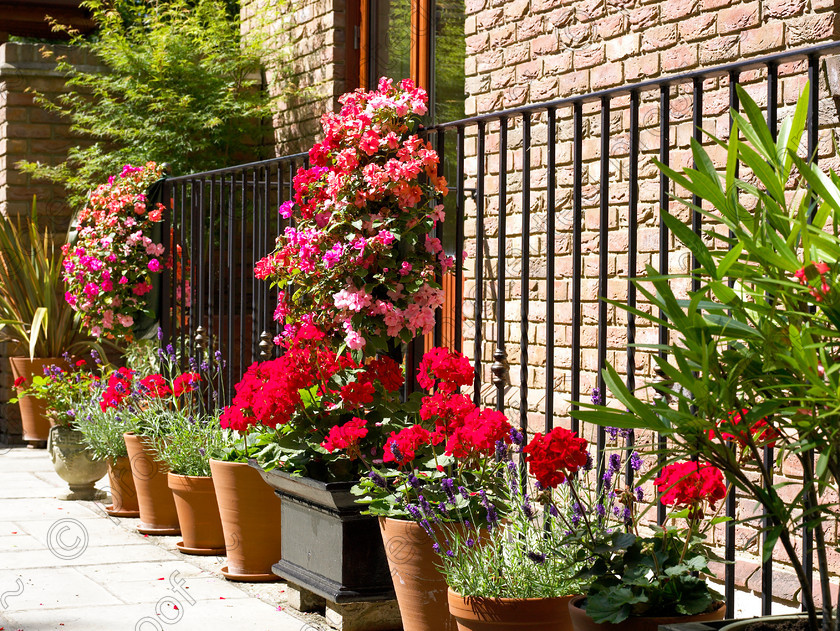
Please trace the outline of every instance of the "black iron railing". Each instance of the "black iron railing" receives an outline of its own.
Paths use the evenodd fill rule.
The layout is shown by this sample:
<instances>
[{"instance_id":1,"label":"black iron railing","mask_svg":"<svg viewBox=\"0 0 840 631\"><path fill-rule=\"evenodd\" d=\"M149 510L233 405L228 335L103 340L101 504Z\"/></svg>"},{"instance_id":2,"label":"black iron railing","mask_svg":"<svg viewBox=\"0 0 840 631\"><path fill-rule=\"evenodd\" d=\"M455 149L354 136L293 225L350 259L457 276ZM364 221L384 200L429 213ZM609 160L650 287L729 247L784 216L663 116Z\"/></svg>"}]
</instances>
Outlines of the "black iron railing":
<instances>
[{"instance_id":1,"label":"black iron railing","mask_svg":"<svg viewBox=\"0 0 840 631\"><path fill-rule=\"evenodd\" d=\"M533 105L486 114L427 128L424 133L446 160L442 166L455 190L439 235L458 254L448 307L451 331L440 312L432 342L449 341L457 350L469 343L476 368L474 398L516 416L522 428L548 430L593 387L605 388L601 374L608 360L619 365L631 390L649 365L634 343L646 340L668 345L668 329L640 329L633 314L620 315L605 301L612 289L632 307L640 306L631 278L641 273L646 262L667 274L677 265L688 272L697 262L681 253L658 214L670 207L673 185L663 173L651 169L651 157L677 167L686 163L688 138L710 145L703 130L725 137L732 125L726 108L739 106L735 86L741 83L759 98L774 134L781 109L791 106L808 79L810 88L807 130L807 153L816 157L820 130L821 59L840 49L840 43L833 42ZM250 362L272 355L270 340L279 331L272 318L275 297L266 284L253 279L253 262L268 252L283 226L276 207L290 197L293 172L308 162L305 153L216 171L169 178L165 198L171 201L172 239L183 248L176 257L184 274L168 281L164 329L187 356L208 347L221 348L227 392ZM771 613L774 567L772 558L761 565L761 611ZM735 565L723 569L728 617L734 613ZM724 527L724 557L734 561L737 526L733 520ZM802 531L804 569L810 574L812 563L812 535ZM410 371L425 342L417 339L407 351ZM699 235L704 226L696 210L684 218ZM602 454L606 444L604 429L590 430ZM736 517L736 495L729 494L726 515ZM507 383L510 364L519 373L514 385ZM473 253L466 268L460 254L467 246ZM191 287L192 293L179 309L177 298ZM518 302L518 328L508 307ZM763 457L772 463L774 453L768 447Z\"/></svg>"}]
</instances>

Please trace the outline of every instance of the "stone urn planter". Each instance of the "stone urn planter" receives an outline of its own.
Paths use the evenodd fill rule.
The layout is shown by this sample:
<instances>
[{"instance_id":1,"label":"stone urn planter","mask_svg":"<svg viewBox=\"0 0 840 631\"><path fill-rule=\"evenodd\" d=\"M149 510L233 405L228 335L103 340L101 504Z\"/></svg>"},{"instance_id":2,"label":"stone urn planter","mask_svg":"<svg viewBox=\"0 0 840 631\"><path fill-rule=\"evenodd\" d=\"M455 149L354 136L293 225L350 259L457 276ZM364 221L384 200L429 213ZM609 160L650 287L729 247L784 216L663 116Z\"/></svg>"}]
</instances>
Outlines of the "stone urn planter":
<instances>
[{"instance_id":1,"label":"stone urn planter","mask_svg":"<svg viewBox=\"0 0 840 631\"><path fill-rule=\"evenodd\" d=\"M362 507L354 502L355 498L350 491L354 482L337 482L327 483L304 477L294 477L279 471L263 471L255 461L250 462L283 501L282 522L282 556L271 568L274 573L334 603L391 600L395 598L394 590L377 517L361 514Z\"/></svg>"},{"instance_id":2,"label":"stone urn planter","mask_svg":"<svg viewBox=\"0 0 840 631\"><path fill-rule=\"evenodd\" d=\"M48 442L47 449L57 474L68 483L70 490L59 495L59 499L68 500L96 500L105 497L105 493L95 488L94 484L107 473L107 464L105 460L97 460L84 442L83 434L76 430L63 426L56 425L51 427L48 433Z\"/></svg>"},{"instance_id":3,"label":"stone urn planter","mask_svg":"<svg viewBox=\"0 0 840 631\"><path fill-rule=\"evenodd\" d=\"M43 448L46 444L52 424L47 415L47 406L45 401L31 395L21 396L18 402L21 417L23 440L27 442L29 448ZM14 380L23 377L27 386L31 384L33 376L42 376L44 368L54 364L65 368L66 364L63 358L36 358L31 360L27 357L9 357Z\"/></svg>"}]
</instances>

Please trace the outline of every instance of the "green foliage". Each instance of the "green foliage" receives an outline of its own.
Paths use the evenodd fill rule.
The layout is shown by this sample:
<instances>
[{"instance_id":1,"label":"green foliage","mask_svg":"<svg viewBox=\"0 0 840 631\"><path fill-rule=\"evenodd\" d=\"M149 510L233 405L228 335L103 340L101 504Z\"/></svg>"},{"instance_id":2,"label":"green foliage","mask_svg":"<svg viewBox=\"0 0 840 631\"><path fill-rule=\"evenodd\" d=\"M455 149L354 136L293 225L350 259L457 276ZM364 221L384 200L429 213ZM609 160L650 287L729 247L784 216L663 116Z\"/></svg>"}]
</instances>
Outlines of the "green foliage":
<instances>
[{"instance_id":1,"label":"green foliage","mask_svg":"<svg viewBox=\"0 0 840 631\"><path fill-rule=\"evenodd\" d=\"M709 611L714 605L722 602L720 595L710 589L705 580L696 573L708 573L707 558L715 558L703 543L703 537L689 535L689 541L682 540L678 528L656 528L653 536L645 537L619 531L607 534L599 546L601 552L594 562L587 563L578 578L590 581L586 602L586 612L597 623L619 623L633 616L674 616L699 614ZM580 541L580 562L589 561L585 548L589 542Z\"/></svg>"},{"instance_id":2,"label":"green foliage","mask_svg":"<svg viewBox=\"0 0 840 631\"><path fill-rule=\"evenodd\" d=\"M79 404L90 397L96 383L93 374L84 370L71 371L56 365L52 365L46 370L44 375L34 375L31 382L18 390L18 397L30 395L42 400L47 408L47 414L55 424L67 427L73 426L75 417L75 411ZM19 399L12 399L9 403L15 403Z\"/></svg>"},{"instance_id":3,"label":"green foliage","mask_svg":"<svg viewBox=\"0 0 840 631\"><path fill-rule=\"evenodd\" d=\"M802 586L803 602L815 629L818 621L809 580L791 536L805 523L814 530L824 603L831 603L824 531L836 529L838 504L831 491L840 481L840 299L837 282L840 271L840 176L824 172L798 155L807 117L808 90L804 89L793 116L784 121L775 140L755 102L738 87L744 115L732 111L735 127L728 142L715 141L727 151L727 166L719 173L700 143L691 141L696 168L679 172L660 164L660 168L679 186L709 202L702 209L683 199L681 203L705 216L708 238L722 240L730 247L715 249L670 214L662 216L668 227L693 253L698 263L699 289L684 300L678 298L666 278L648 268L648 278L637 283L640 294L665 316L661 319L619 304L643 319L668 327L671 338L666 357L653 356L665 380L645 385L659 395L655 397L629 392L612 366L603 373L611 392L627 409L592 408L575 414L579 419L613 426L652 429L669 437L667 459L694 457L720 468L739 493L760 502L769 519L762 556L770 558L777 543L782 544ZM797 459L805 474L803 484L793 488L776 482L774 475L788 458ZM762 447L775 445L775 463L764 464ZM736 178L736 165L754 174L749 180ZM738 425L726 413L743 410ZM829 613L826 629L838 622Z\"/></svg>"},{"instance_id":4,"label":"green foliage","mask_svg":"<svg viewBox=\"0 0 840 631\"><path fill-rule=\"evenodd\" d=\"M30 358L58 357L65 353L93 346L91 342L80 333L79 319L64 298L61 280L63 254L59 245L48 231L39 232L35 198L33 197L31 216L16 219L0 214L0 339L11 340L25 347Z\"/></svg>"},{"instance_id":5,"label":"green foliage","mask_svg":"<svg viewBox=\"0 0 840 631\"><path fill-rule=\"evenodd\" d=\"M54 99L38 94L39 104L71 121L71 130L86 141L70 149L67 160L56 166L27 162L19 164L28 173L64 184L69 189L71 205L83 206L87 192L127 164L144 164L150 160L170 163L174 173L186 173L224 166L254 155L253 142L260 143L262 119L270 114L268 95L260 89L261 62L281 75L284 66L278 63L280 55L270 53L271 47L260 29L243 42L238 19L230 16L230 3L222 0L169 0L152 3L123 0L87 0L82 4L89 9L99 29L93 36L72 35L71 43L87 50L107 68L102 73L58 59L58 70L68 76L67 91Z\"/></svg>"},{"instance_id":6,"label":"green foliage","mask_svg":"<svg viewBox=\"0 0 840 631\"><path fill-rule=\"evenodd\" d=\"M207 414L194 418L175 411L169 415L166 435L155 440L156 448L161 460L169 465L170 470L176 474L190 476L211 476L209 460L220 456L227 443L225 434L219 425L217 417Z\"/></svg>"}]
</instances>

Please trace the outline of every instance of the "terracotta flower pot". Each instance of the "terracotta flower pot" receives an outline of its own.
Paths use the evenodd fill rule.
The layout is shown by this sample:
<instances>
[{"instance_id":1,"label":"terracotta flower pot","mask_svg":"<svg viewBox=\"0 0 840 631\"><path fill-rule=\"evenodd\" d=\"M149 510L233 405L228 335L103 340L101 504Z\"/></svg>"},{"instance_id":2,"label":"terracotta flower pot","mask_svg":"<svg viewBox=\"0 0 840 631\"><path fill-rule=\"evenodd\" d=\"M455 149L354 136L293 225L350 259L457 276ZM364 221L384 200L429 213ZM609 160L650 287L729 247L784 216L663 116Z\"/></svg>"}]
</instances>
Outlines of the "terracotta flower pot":
<instances>
[{"instance_id":1,"label":"terracotta flower pot","mask_svg":"<svg viewBox=\"0 0 840 631\"><path fill-rule=\"evenodd\" d=\"M264 481L256 470L246 464L209 460L221 518L228 563L221 571L226 579L252 582L259 581L274 581L280 578L271 572L272 564L281 558L281 501Z\"/></svg>"},{"instance_id":2,"label":"terracotta flower pot","mask_svg":"<svg viewBox=\"0 0 840 631\"><path fill-rule=\"evenodd\" d=\"M456 621L458 631L478 631L517 630L521 629L529 631L571 631L572 625L569 616L569 603L575 596L549 598L499 598L464 597L449 589L448 594L449 610Z\"/></svg>"},{"instance_id":3,"label":"terracotta flower pot","mask_svg":"<svg viewBox=\"0 0 840 631\"><path fill-rule=\"evenodd\" d=\"M173 495L183 538L183 541L176 544L182 553L200 555L219 555L225 553L225 541L212 477L201 477L180 475L168 472L168 483Z\"/></svg>"},{"instance_id":4,"label":"terracotta flower pot","mask_svg":"<svg viewBox=\"0 0 840 631\"><path fill-rule=\"evenodd\" d=\"M136 518L140 516L136 490L128 457L119 457L114 460L110 458L107 461L112 504L104 509L110 516Z\"/></svg>"},{"instance_id":5,"label":"terracotta flower pot","mask_svg":"<svg viewBox=\"0 0 840 631\"><path fill-rule=\"evenodd\" d=\"M45 447L52 424L47 416L47 407L46 402L31 395L20 397L18 404L20 410L23 434L23 440L27 441L30 448L39 447ZM25 385L31 385L33 376L42 376L44 368L54 364L65 368L66 364L63 358L38 358L31 360L26 357L11 357L10 360L12 372L14 379L25 378Z\"/></svg>"},{"instance_id":6,"label":"terracotta flower pot","mask_svg":"<svg viewBox=\"0 0 840 631\"><path fill-rule=\"evenodd\" d=\"M380 517L379 522L386 554L403 623L404 631L456 631L455 619L450 615L447 598L447 588L446 580L437 567L438 554L434 552L432 539L419 524L413 521Z\"/></svg>"},{"instance_id":7,"label":"terracotta flower pot","mask_svg":"<svg viewBox=\"0 0 840 631\"><path fill-rule=\"evenodd\" d=\"M180 530L175 503L167 481L168 466L158 460L158 453L149 443L148 438L127 432L124 437L136 490L141 521L137 528L142 534L161 535L179 535Z\"/></svg>"},{"instance_id":8,"label":"terracotta flower pot","mask_svg":"<svg viewBox=\"0 0 840 631\"><path fill-rule=\"evenodd\" d=\"M586 596L578 596L570 601L568 607L572 622L575 631L657 631L660 625L666 625L723 620L725 613L726 605L722 603L712 612L691 616L647 617L632 617L620 623L615 624L609 623L597 623L580 607Z\"/></svg>"}]
</instances>

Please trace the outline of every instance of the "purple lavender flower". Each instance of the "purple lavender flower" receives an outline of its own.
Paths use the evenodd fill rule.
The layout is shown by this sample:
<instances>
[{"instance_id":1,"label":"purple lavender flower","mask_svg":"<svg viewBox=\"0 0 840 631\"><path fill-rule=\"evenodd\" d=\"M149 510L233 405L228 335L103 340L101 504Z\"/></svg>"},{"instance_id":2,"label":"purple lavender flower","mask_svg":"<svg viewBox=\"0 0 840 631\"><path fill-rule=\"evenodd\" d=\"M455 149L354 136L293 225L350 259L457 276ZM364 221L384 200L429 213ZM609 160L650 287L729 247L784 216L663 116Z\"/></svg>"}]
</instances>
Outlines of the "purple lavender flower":
<instances>
[{"instance_id":1,"label":"purple lavender flower","mask_svg":"<svg viewBox=\"0 0 840 631\"><path fill-rule=\"evenodd\" d=\"M497 512L495 506L490 502L486 507L486 517L488 525L488 528L492 530L493 526L498 522L498 517Z\"/></svg>"},{"instance_id":2,"label":"purple lavender flower","mask_svg":"<svg viewBox=\"0 0 840 631\"><path fill-rule=\"evenodd\" d=\"M606 509L604 505L604 504L599 502L595 507L595 512L599 518L603 518L604 517L606 513Z\"/></svg>"},{"instance_id":3,"label":"purple lavender flower","mask_svg":"<svg viewBox=\"0 0 840 631\"><path fill-rule=\"evenodd\" d=\"M409 473L407 480L411 487L415 489L419 489L422 485L422 481L413 474L415 473Z\"/></svg>"},{"instance_id":4,"label":"purple lavender flower","mask_svg":"<svg viewBox=\"0 0 840 631\"><path fill-rule=\"evenodd\" d=\"M419 495L418 500L420 507L427 516L434 515L434 509L428 501L423 495Z\"/></svg>"},{"instance_id":5,"label":"purple lavender flower","mask_svg":"<svg viewBox=\"0 0 840 631\"><path fill-rule=\"evenodd\" d=\"M475 541L472 537L468 537L466 541L466 544L468 548L471 548L475 546Z\"/></svg>"},{"instance_id":6,"label":"purple lavender flower","mask_svg":"<svg viewBox=\"0 0 840 631\"><path fill-rule=\"evenodd\" d=\"M204 457L206 453L205 449L203 448L199 448L199 452L202 457Z\"/></svg>"},{"instance_id":7,"label":"purple lavender flower","mask_svg":"<svg viewBox=\"0 0 840 631\"><path fill-rule=\"evenodd\" d=\"M524 434L516 428L512 427L510 430L510 434L511 440L514 445L521 446L524 444L525 440Z\"/></svg>"},{"instance_id":8,"label":"purple lavender flower","mask_svg":"<svg viewBox=\"0 0 840 631\"><path fill-rule=\"evenodd\" d=\"M528 520L532 519L534 516L534 512L526 493L522 506L523 512Z\"/></svg>"},{"instance_id":9,"label":"purple lavender flower","mask_svg":"<svg viewBox=\"0 0 840 631\"><path fill-rule=\"evenodd\" d=\"M624 524L628 527L632 525L632 515L631 511L629 507L625 507L623 513L623 520Z\"/></svg>"},{"instance_id":10,"label":"purple lavender flower","mask_svg":"<svg viewBox=\"0 0 840 631\"><path fill-rule=\"evenodd\" d=\"M644 499L644 492L641 486L637 487L636 486L635 493L637 501L642 502Z\"/></svg>"},{"instance_id":11,"label":"purple lavender flower","mask_svg":"<svg viewBox=\"0 0 840 631\"><path fill-rule=\"evenodd\" d=\"M458 490L460 494L465 500L469 500L469 494L466 488L462 486L458 486Z\"/></svg>"},{"instance_id":12,"label":"purple lavender flower","mask_svg":"<svg viewBox=\"0 0 840 631\"><path fill-rule=\"evenodd\" d=\"M438 543L433 543L432 548L433 549L435 553L440 554L440 547Z\"/></svg>"},{"instance_id":13,"label":"purple lavender flower","mask_svg":"<svg viewBox=\"0 0 840 631\"><path fill-rule=\"evenodd\" d=\"M583 467L584 472L585 471L589 471L593 468L594 462L591 453L587 452L587 460Z\"/></svg>"},{"instance_id":14,"label":"purple lavender flower","mask_svg":"<svg viewBox=\"0 0 840 631\"><path fill-rule=\"evenodd\" d=\"M548 509L549 514L553 517L559 517L559 513L555 505L552 503L553 504L549 504Z\"/></svg>"},{"instance_id":15,"label":"purple lavender flower","mask_svg":"<svg viewBox=\"0 0 840 631\"><path fill-rule=\"evenodd\" d=\"M629 460L631 470L638 472L643 466L643 461L640 455L637 451L633 451L631 454Z\"/></svg>"},{"instance_id":16,"label":"purple lavender flower","mask_svg":"<svg viewBox=\"0 0 840 631\"><path fill-rule=\"evenodd\" d=\"M537 564L541 564L545 562L546 558L545 553L533 551L529 551L525 554L530 560Z\"/></svg>"},{"instance_id":17,"label":"purple lavender flower","mask_svg":"<svg viewBox=\"0 0 840 631\"><path fill-rule=\"evenodd\" d=\"M392 441L391 446L392 453L394 457L398 462L401 462L405 459L396 441Z\"/></svg>"},{"instance_id":18,"label":"purple lavender flower","mask_svg":"<svg viewBox=\"0 0 840 631\"><path fill-rule=\"evenodd\" d=\"M98 352L94 349L92 349L90 354L92 359L93 359L96 364L101 364L101 360Z\"/></svg>"},{"instance_id":19,"label":"purple lavender flower","mask_svg":"<svg viewBox=\"0 0 840 631\"><path fill-rule=\"evenodd\" d=\"M206 372L210 370L210 364L205 360L200 364L200 368L202 372Z\"/></svg>"},{"instance_id":20,"label":"purple lavender flower","mask_svg":"<svg viewBox=\"0 0 840 631\"><path fill-rule=\"evenodd\" d=\"M454 552L450 549L446 551L446 555L451 558L454 557Z\"/></svg>"},{"instance_id":21,"label":"purple lavender flower","mask_svg":"<svg viewBox=\"0 0 840 631\"><path fill-rule=\"evenodd\" d=\"M411 504L406 504L406 510L412 518L418 521L422 520L423 516L418 506Z\"/></svg>"},{"instance_id":22,"label":"purple lavender flower","mask_svg":"<svg viewBox=\"0 0 840 631\"><path fill-rule=\"evenodd\" d=\"M591 400L594 405L602 405L603 401L600 389L601 388L595 387L591 391Z\"/></svg>"},{"instance_id":23,"label":"purple lavender flower","mask_svg":"<svg viewBox=\"0 0 840 631\"><path fill-rule=\"evenodd\" d=\"M604 427L605 431L607 435L609 435L611 441L615 441L617 438L619 434L619 429L615 427Z\"/></svg>"},{"instance_id":24,"label":"purple lavender flower","mask_svg":"<svg viewBox=\"0 0 840 631\"><path fill-rule=\"evenodd\" d=\"M609 470L605 471L602 477L602 480L605 487L608 488L611 486L612 482L613 473L612 469L607 469Z\"/></svg>"},{"instance_id":25,"label":"purple lavender flower","mask_svg":"<svg viewBox=\"0 0 840 631\"><path fill-rule=\"evenodd\" d=\"M222 360L222 354L220 350L216 350L214 354L215 359L217 363L221 362Z\"/></svg>"},{"instance_id":26,"label":"purple lavender flower","mask_svg":"<svg viewBox=\"0 0 840 631\"><path fill-rule=\"evenodd\" d=\"M385 479L377 473L372 471L367 475L378 487L382 488L386 488L387 484Z\"/></svg>"},{"instance_id":27,"label":"purple lavender flower","mask_svg":"<svg viewBox=\"0 0 840 631\"><path fill-rule=\"evenodd\" d=\"M503 441L497 441L495 451L495 457L497 461L503 460L507 454L507 444Z\"/></svg>"},{"instance_id":28,"label":"purple lavender flower","mask_svg":"<svg viewBox=\"0 0 840 631\"><path fill-rule=\"evenodd\" d=\"M614 473L619 471L621 467L621 459L618 453L614 453L610 455L609 462L609 469Z\"/></svg>"},{"instance_id":29,"label":"purple lavender flower","mask_svg":"<svg viewBox=\"0 0 840 631\"><path fill-rule=\"evenodd\" d=\"M446 496L449 502L455 507L456 501L454 484L454 480L451 478L442 478L441 485Z\"/></svg>"}]
</instances>

